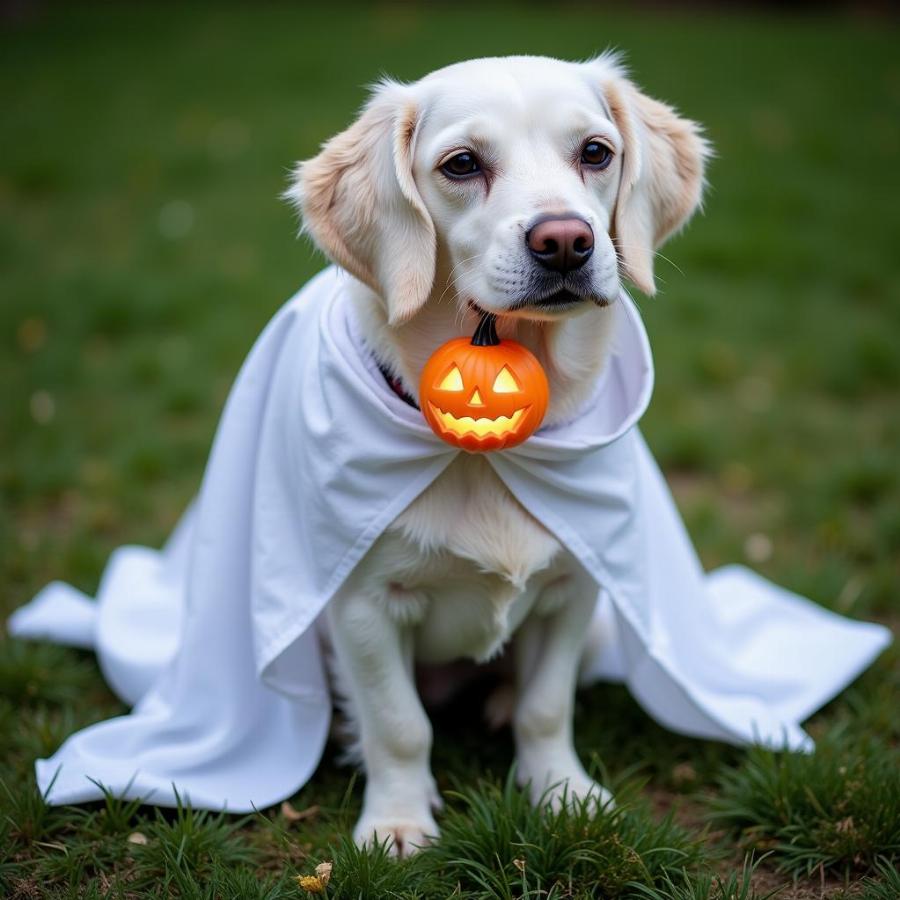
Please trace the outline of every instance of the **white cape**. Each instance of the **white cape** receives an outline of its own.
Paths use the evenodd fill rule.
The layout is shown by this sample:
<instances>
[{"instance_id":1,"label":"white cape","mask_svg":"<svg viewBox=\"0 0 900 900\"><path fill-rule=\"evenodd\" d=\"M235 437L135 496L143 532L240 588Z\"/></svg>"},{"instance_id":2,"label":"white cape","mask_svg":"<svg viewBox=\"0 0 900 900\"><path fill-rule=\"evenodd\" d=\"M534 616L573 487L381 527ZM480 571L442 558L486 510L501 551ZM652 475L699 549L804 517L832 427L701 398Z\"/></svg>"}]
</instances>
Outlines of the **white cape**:
<instances>
[{"instance_id":1,"label":"white cape","mask_svg":"<svg viewBox=\"0 0 900 900\"><path fill-rule=\"evenodd\" d=\"M11 634L95 648L104 676L134 711L75 733L50 759L36 761L39 787L55 805L99 799L98 781L119 794L174 806L176 791L195 806L241 812L270 805L292 794L311 777L321 757L330 721L331 699L314 626L323 608L387 525L445 469L458 451L435 437L420 415L388 387L355 329L347 300L347 276L331 267L307 284L270 322L247 359L227 400L198 497L162 552L139 547L122 547L111 556L95 602L69 586L53 582L10 618ZM486 456L511 493L577 557L598 584L597 633L601 634L583 668L583 680L624 680L643 707L664 726L697 737L798 749L812 747L800 723L853 679L891 640L881 626L846 620L735 566L704 575L663 479L635 426L652 391L652 364L645 330L629 297L617 304L615 348L590 406L569 425L543 429L521 446Z\"/></svg>"}]
</instances>

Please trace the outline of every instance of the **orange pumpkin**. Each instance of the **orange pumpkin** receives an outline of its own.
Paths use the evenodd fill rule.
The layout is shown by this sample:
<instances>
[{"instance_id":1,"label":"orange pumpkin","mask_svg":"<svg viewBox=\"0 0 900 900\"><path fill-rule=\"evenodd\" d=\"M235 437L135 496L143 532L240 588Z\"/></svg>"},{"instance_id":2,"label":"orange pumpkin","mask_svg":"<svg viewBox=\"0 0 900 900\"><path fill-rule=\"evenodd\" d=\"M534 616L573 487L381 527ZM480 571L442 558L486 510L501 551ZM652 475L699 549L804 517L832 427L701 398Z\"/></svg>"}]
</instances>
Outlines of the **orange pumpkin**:
<instances>
[{"instance_id":1,"label":"orange pumpkin","mask_svg":"<svg viewBox=\"0 0 900 900\"><path fill-rule=\"evenodd\" d=\"M547 378L537 358L526 348L515 341L498 339L494 315L485 313L471 341L466 337L450 340L435 351L424 367L420 383L420 405L426 420L435 433L447 442L470 452L499 450L522 443L539 427L546 411L549 395Z\"/></svg>"}]
</instances>

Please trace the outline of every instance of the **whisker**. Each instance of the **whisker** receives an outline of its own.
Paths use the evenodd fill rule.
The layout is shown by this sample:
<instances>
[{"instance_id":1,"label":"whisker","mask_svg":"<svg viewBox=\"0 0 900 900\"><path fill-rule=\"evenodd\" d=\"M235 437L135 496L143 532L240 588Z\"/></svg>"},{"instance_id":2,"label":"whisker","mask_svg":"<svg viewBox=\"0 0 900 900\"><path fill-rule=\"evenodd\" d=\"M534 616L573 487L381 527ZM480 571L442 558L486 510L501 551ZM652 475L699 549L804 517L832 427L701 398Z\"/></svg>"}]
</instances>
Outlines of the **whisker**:
<instances>
[{"instance_id":1,"label":"whisker","mask_svg":"<svg viewBox=\"0 0 900 900\"><path fill-rule=\"evenodd\" d=\"M670 258L658 251L651 251L651 255L666 262L676 269L677 272L683 276L685 275L684 271ZM619 253L619 249L635 248L642 251L646 251L646 247L638 245L624 244L617 243L615 245L616 253L617 257L621 260Z\"/></svg>"},{"instance_id":2,"label":"whisker","mask_svg":"<svg viewBox=\"0 0 900 900\"><path fill-rule=\"evenodd\" d=\"M459 267L466 263L484 256L484 252L481 252L460 260L453 266L448 274L448 281L447 285L440 296L437 302L441 302L444 298L449 290L455 286L457 280L454 274Z\"/></svg>"},{"instance_id":3,"label":"whisker","mask_svg":"<svg viewBox=\"0 0 900 900\"><path fill-rule=\"evenodd\" d=\"M460 267L464 264L483 257L484 252L474 254L460 260L453 266L448 274L448 279L447 284L436 302L441 303L449 291L456 289L458 282L459 276L455 274ZM465 313L465 309L457 305L455 320L456 327L461 330L464 323Z\"/></svg>"}]
</instances>

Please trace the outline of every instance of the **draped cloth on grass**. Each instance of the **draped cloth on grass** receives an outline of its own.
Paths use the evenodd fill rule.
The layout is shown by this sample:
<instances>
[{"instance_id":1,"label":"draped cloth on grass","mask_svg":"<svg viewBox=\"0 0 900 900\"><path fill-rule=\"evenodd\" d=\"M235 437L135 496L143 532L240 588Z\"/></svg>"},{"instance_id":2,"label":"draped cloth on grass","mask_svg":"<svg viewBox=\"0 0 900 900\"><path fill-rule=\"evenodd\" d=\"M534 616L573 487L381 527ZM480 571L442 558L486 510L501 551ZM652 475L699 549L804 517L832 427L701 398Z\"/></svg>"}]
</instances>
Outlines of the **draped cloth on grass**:
<instances>
[{"instance_id":1,"label":"draped cloth on grass","mask_svg":"<svg viewBox=\"0 0 900 900\"><path fill-rule=\"evenodd\" d=\"M322 754L331 715L331 700L315 627L322 610L375 540L401 511L436 479L459 451L436 438L416 410L392 393L355 329L347 298L347 275L331 267L315 278L280 310L260 336L233 386L220 422L199 495L162 551L126 545L111 555L95 601L57 581L10 618L11 634L93 648L109 685L134 710L71 735L51 758L36 761L38 785L54 805L98 799L100 782L116 793L173 806L177 792L197 807L243 812L273 804L297 791L313 774ZM583 680L623 680L649 715L672 730L709 739L807 750L812 743L799 724L863 670L891 639L884 627L841 618L736 566L704 574L661 475L636 426L651 395L653 372L646 332L629 297L617 303L614 348L589 406L571 424L541 429L524 444L486 457L512 494L574 554L596 582L599 595L592 646L582 668Z\"/></svg>"}]
</instances>

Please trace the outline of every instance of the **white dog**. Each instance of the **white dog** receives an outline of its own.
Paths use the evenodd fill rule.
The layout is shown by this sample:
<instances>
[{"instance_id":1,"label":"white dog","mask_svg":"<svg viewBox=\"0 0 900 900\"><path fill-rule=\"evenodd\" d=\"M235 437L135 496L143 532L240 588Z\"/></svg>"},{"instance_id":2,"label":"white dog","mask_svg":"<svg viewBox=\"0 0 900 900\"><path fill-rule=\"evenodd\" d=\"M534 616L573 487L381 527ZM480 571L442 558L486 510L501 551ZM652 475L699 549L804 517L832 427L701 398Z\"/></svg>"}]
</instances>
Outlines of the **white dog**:
<instances>
[{"instance_id":1,"label":"white dog","mask_svg":"<svg viewBox=\"0 0 900 900\"><path fill-rule=\"evenodd\" d=\"M635 425L650 398L654 369L644 329L620 278L650 294L654 248L698 207L708 147L694 124L636 90L613 57L580 64L523 57L453 65L413 85L381 84L358 121L299 169L289 196L302 208L307 230L350 275L331 265L282 306L252 348L225 405L199 494L162 551L126 545L111 555L94 601L69 585L54 581L9 619L11 634L95 648L108 683L134 710L74 733L34 770L41 793L51 804L97 801L105 794L243 813L280 802L308 781L321 757L335 696L346 698L368 778L357 841L385 840L405 855L438 833L432 811L440 803L429 769L431 729L416 687L414 668L436 671L498 658L515 682L505 692L520 781L558 807L568 795L602 807L611 798L585 772L572 746L575 677L623 679L644 708L664 726L696 737L804 751L813 745L800 723L858 675L891 640L887 628L843 619L737 565L704 574L652 456ZM498 317L500 332L527 344L542 361L552 389L546 427L519 448L472 456L440 442L413 407L424 360L447 339L471 334L484 309ZM326 683L319 631L330 641L338 692ZM502 392L504 368L482 391Z\"/></svg>"},{"instance_id":2,"label":"white dog","mask_svg":"<svg viewBox=\"0 0 900 900\"><path fill-rule=\"evenodd\" d=\"M526 344L542 361L552 389L547 425L577 416L603 366L622 276L652 295L654 249L689 218L700 203L708 148L697 125L635 88L613 55L582 64L537 57L479 59L444 68L413 84L380 83L356 123L326 143L318 156L299 165L288 195L301 210L305 228L324 252L354 276L354 307L376 358L414 399L425 359L445 340L473 331L480 309L497 313L500 334ZM462 454L440 478L402 513L374 546L327 609L339 670L357 726L367 779L363 811L354 833L358 842L391 839L395 852L406 855L439 833L432 812L440 803L429 765L432 731L414 682L414 662L443 663L463 657L485 662L508 645L517 671L512 717L518 777L537 801L548 789L552 804L567 794L607 802L608 794L587 775L572 746L572 712L576 678L597 591L579 564L509 493L481 456Z\"/></svg>"}]
</instances>

